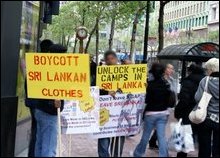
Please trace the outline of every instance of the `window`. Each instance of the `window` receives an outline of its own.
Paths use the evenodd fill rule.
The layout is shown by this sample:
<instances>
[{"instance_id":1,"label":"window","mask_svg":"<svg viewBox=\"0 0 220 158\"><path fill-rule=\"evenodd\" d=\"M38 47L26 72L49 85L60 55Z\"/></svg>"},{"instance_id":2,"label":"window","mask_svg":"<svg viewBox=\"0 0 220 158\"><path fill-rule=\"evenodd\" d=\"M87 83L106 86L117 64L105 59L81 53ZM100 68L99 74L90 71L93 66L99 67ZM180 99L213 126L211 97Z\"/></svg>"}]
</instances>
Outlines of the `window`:
<instances>
[{"instance_id":1,"label":"window","mask_svg":"<svg viewBox=\"0 0 220 158\"><path fill-rule=\"evenodd\" d=\"M184 7L182 10L182 16L184 16Z\"/></svg>"},{"instance_id":2,"label":"window","mask_svg":"<svg viewBox=\"0 0 220 158\"><path fill-rule=\"evenodd\" d=\"M106 33L100 33L100 37L102 38L106 38Z\"/></svg>"},{"instance_id":3,"label":"window","mask_svg":"<svg viewBox=\"0 0 220 158\"><path fill-rule=\"evenodd\" d=\"M191 14L193 14L193 6L191 6L190 13Z\"/></svg>"},{"instance_id":4,"label":"window","mask_svg":"<svg viewBox=\"0 0 220 158\"><path fill-rule=\"evenodd\" d=\"M216 20L216 15L217 11L216 13L216 7L213 7L211 13L212 20Z\"/></svg>"},{"instance_id":5,"label":"window","mask_svg":"<svg viewBox=\"0 0 220 158\"><path fill-rule=\"evenodd\" d=\"M196 5L194 5L193 8L193 15L195 13L196 9Z\"/></svg>"},{"instance_id":6,"label":"window","mask_svg":"<svg viewBox=\"0 0 220 158\"><path fill-rule=\"evenodd\" d=\"M202 20L202 25L205 25L205 17L203 15Z\"/></svg>"},{"instance_id":7,"label":"window","mask_svg":"<svg viewBox=\"0 0 220 158\"><path fill-rule=\"evenodd\" d=\"M188 7L187 14L188 16L190 13L190 7Z\"/></svg>"},{"instance_id":8,"label":"window","mask_svg":"<svg viewBox=\"0 0 220 158\"><path fill-rule=\"evenodd\" d=\"M206 16L205 19L205 24L209 23L208 22L208 16Z\"/></svg>"},{"instance_id":9,"label":"window","mask_svg":"<svg viewBox=\"0 0 220 158\"><path fill-rule=\"evenodd\" d=\"M195 26L197 27L198 25L198 18L196 18Z\"/></svg>"},{"instance_id":10,"label":"window","mask_svg":"<svg viewBox=\"0 0 220 158\"><path fill-rule=\"evenodd\" d=\"M201 26L201 17L199 17L199 21L198 26Z\"/></svg>"},{"instance_id":11,"label":"window","mask_svg":"<svg viewBox=\"0 0 220 158\"><path fill-rule=\"evenodd\" d=\"M202 3L200 3L200 12L202 12Z\"/></svg>"},{"instance_id":12,"label":"window","mask_svg":"<svg viewBox=\"0 0 220 158\"><path fill-rule=\"evenodd\" d=\"M187 15L187 8L185 8L185 15Z\"/></svg>"},{"instance_id":13,"label":"window","mask_svg":"<svg viewBox=\"0 0 220 158\"><path fill-rule=\"evenodd\" d=\"M204 1L203 4L203 9L205 12L206 8L206 1Z\"/></svg>"},{"instance_id":14,"label":"window","mask_svg":"<svg viewBox=\"0 0 220 158\"><path fill-rule=\"evenodd\" d=\"M198 14L199 10L199 4L197 4L196 11Z\"/></svg>"},{"instance_id":15,"label":"window","mask_svg":"<svg viewBox=\"0 0 220 158\"><path fill-rule=\"evenodd\" d=\"M192 22L191 26L194 27L195 20L193 19L192 18Z\"/></svg>"}]
</instances>

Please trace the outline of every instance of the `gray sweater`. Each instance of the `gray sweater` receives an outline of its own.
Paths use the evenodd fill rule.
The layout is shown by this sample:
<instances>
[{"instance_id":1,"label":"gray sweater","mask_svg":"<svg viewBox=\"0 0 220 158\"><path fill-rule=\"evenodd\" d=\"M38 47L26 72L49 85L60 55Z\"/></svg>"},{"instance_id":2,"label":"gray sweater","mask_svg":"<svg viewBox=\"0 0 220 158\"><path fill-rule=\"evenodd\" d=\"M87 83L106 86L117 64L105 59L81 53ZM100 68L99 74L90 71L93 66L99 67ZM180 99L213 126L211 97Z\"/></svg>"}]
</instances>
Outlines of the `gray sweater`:
<instances>
[{"instance_id":1,"label":"gray sweater","mask_svg":"<svg viewBox=\"0 0 220 158\"><path fill-rule=\"evenodd\" d=\"M208 85L208 94L209 92L212 96L212 97L209 103L207 110L208 114L215 114L219 116L219 77L210 77L210 79ZM204 91L205 84L206 82L206 78L208 77L206 77L202 79L200 83L197 91L195 95L195 99L197 103L199 102L201 98Z\"/></svg>"}]
</instances>

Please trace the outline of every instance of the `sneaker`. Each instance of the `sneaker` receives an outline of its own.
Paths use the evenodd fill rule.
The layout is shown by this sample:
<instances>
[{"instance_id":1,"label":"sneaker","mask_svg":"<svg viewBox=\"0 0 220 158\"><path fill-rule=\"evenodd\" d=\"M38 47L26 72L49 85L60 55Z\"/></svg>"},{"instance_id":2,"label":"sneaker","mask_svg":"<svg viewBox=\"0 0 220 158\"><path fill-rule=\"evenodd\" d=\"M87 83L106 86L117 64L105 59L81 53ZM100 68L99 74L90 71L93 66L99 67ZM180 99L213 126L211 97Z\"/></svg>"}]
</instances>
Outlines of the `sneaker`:
<instances>
[{"instance_id":1,"label":"sneaker","mask_svg":"<svg viewBox=\"0 0 220 158\"><path fill-rule=\"evenodd\" d=\"M154 150L159 150L159 149L158 145L149 145L149 149Z\"/></svg>"}]
</instances>

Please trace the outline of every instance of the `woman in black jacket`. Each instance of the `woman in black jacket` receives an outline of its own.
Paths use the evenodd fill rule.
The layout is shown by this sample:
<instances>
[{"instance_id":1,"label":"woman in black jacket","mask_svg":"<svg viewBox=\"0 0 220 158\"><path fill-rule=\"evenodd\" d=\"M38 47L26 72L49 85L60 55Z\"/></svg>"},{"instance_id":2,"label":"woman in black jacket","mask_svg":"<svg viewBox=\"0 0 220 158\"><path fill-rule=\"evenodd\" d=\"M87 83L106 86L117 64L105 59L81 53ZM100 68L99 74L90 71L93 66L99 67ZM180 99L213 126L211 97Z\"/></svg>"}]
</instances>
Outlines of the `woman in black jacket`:
<instances>
[{"instance_id":1,"label":"woman in black jacket","mask_svg":"<svg viewBox=\"0 0 220 158\"><path fill-rule=\"evenodd\" d=\"M142 137L140 142L137 146L134 152L134 157L142 157L146 151L146 147L149 141L150 136L153 129L156 128L158 140L159 140L159 157L168 157L167 142L166 144L165 130L168 119L169 112L168 110L169 104L170 106L169 99L170 97L172 92L171 92L169 83L164 78L165 66L162 65L158 63L154 63L150 71L153 75L154 79L148 82L146 98L146 106L144 114L144 129Z\"/></svg>"},{"instance_id":2,"label":"woman in black jacket","mask_svg":"<svg viewBox=\"0 0 220 158\"><path fill-rule=\"evenodd\" d=\"M179 119L182 118L182 122L184 125L189 124L191 124L194 136L197 132L196 131L196 125L192 124L189 119L188 117L190 112L192 111L196 104L194 97L197 90L200 82L205 76L205 74L203 68L197 65L193 64L188 68L188 71L189 75L182 81L182 85L180 93L178 97L179 101L176 107L175 108L175 113L174 111L175 118ZM177 157L187 157L187 153L182 152L178 152L180 153L177 153Z\"/></svg>"}]
</instances>

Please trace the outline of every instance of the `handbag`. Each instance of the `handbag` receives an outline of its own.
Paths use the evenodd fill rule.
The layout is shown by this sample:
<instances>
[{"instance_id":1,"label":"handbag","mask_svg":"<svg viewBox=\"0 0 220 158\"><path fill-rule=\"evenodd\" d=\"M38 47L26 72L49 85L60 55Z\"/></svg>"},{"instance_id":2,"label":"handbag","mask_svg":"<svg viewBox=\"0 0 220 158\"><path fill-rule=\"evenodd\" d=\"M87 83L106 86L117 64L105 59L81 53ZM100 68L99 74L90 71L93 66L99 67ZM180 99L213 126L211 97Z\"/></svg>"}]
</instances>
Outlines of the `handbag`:
<instances>
[{"instance_id":1,"label":"handbag","mask_svg":"<svg viewBox=\"0 0 220 158\"><path fill-rule=\"evenodd\" d=\"M207 114L207 109L209 102L212 97L212 95L211 94L207 92L209 79L209 75L206 80L204 91L202 95L202 97L198 104L195 108L195 109L192 110L189 115L189 119L192 123L199 124L203 122L206 118Z\"/></svg>"},{"instance_id":2,"label":"handbag","mask_svg":"<svg viewBox=\"0 0 220 158\"><path fill-rule=\"evenodd\" d=\"M181 126L182 119L180 119L178 123L172 123L170 124L171 134L170 138L168 140L168 146L169 150L179 152L182 150L183 143L184 145L183 140L184 140L182 131Z\"/></svg>"},{"instance_id":3,"label":"handbag","mask_svg":"<svg viewBox=\"0 0 220 158\"><path fill-rule=\"evenodd\" d=\"M183 152L188 153L192 151L195 151L194 143L192 135L192 130L191 125L182 125L182 118L181 118L178 123L171 123L171 135L169 139L168 140L168 148L173 151L179 152Z\"/></svg>"}]
</instances>

